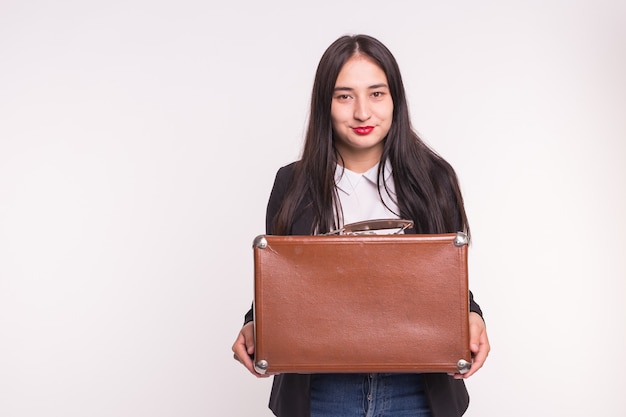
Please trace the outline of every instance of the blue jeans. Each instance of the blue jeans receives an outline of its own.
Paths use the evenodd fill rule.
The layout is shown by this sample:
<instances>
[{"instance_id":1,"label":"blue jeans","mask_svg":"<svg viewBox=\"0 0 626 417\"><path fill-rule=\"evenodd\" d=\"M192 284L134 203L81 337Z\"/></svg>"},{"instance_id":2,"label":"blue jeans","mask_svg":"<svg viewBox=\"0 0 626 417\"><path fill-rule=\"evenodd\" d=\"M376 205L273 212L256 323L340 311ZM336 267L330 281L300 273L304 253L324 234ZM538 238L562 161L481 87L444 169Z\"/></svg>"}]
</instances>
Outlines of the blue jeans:
<instances>
[{"instance_id":1,"label":"blue jeans","mask_svg":"<svg viewBox=\"0 0 626 417\"><path fill-rule=\"evenodd\" d=\"M311 378L311 417L431 417L431 411L424 390L422 376L418 374L314 374Z\"/></svg>"}]
</instances>

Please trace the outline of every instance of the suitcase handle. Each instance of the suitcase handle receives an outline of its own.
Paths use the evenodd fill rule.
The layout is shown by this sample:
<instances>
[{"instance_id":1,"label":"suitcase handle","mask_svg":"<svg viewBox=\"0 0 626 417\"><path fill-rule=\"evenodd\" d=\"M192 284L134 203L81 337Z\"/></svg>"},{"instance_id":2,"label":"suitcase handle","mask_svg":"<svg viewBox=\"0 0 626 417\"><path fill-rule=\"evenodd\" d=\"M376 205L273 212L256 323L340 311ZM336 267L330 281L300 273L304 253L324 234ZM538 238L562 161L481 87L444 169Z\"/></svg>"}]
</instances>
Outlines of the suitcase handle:
<instances>
[{"instance_id":1,"label":"suitcase handle","mask_svg":"<svg viewBox=\"0 0 626 417\"><path fill-rule=\"evenodd\" d=\"M412 220L398 219L376 219L374 220L369 220L352 223L343 226L342 228L328 232L324 235L353 235L373 233L374 230L394 229L399 228L394 234L401 234L404 230L412 228L414 224Z\"/></svg>"}]
</instances>

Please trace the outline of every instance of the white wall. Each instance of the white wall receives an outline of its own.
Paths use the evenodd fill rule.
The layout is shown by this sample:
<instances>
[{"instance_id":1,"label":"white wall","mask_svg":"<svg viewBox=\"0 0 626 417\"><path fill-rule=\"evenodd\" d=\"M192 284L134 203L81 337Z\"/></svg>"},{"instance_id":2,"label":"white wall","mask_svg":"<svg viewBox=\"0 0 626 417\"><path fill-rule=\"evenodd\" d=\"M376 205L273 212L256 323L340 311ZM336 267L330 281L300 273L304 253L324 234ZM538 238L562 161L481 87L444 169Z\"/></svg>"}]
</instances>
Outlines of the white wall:
<instances>
[{"instance_id":1,"label":"white wall","mask_svg":"<svg viewBox=\"0 0 626 417\"><path fill-rule=\"evenodd\" d=\"M626 348L626 221L626 76L626 3L618 0L580 1L316 1L303 6L287 1L208 2L196 0L0 1L0 415L4 417L59 416L267 416L268 380L257 381L232 359L230 349L251 299L251 241L264 230L264 209L276 169L298 157L315 67L324 49L342 33L368 33L385 42L395 54L403 71L415 125L424 138L456 167L461 180L474 237L471 258L471 285L486 314L493 350L484 369L468 381L473 400L468 416L623 416L621 364Z\"/></svg>"}]
</instances>

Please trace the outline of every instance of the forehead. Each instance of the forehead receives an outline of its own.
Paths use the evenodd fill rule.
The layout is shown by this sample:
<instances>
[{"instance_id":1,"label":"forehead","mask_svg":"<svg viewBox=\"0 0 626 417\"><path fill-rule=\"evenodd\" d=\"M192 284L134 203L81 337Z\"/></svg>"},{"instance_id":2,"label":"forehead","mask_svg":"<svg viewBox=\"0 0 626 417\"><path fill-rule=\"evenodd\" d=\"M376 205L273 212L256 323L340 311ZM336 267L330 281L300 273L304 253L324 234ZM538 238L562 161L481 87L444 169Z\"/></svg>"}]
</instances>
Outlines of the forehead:
<instances>
[{"instance_id":1,"label":"forehead","mask_svg":"<svg viewBox=\"0 0 626 417\"><path fill-rule=\"evenodd\" d=\"M340 71L337 77L335 85L338 86L352 87L367 86L377 84L387 84L387 77L383 70L374 60L367 56L363 55L354 55L345 62Z\"/></svg>"}]
</instances>

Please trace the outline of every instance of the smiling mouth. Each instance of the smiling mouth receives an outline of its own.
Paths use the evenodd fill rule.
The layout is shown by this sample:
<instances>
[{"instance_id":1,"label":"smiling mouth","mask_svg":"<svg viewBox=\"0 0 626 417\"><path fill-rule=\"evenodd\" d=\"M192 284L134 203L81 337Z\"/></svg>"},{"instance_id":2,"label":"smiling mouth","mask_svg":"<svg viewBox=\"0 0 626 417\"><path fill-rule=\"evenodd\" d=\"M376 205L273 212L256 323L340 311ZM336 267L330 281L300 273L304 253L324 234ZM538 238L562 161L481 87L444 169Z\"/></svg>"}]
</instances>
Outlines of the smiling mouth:
<instances>
[{"instance_id":1,"label":"smiling mouth","mask_svg":"<svg viewBox=\"0 0 626 417\"><path fill-rule=\"evenodd\" d=\"M354 127L353 130L356 133L360 135L366 135L370 133L374 128L373 126L363 126L361 127Z\"/></svg>"}]
</instances>

